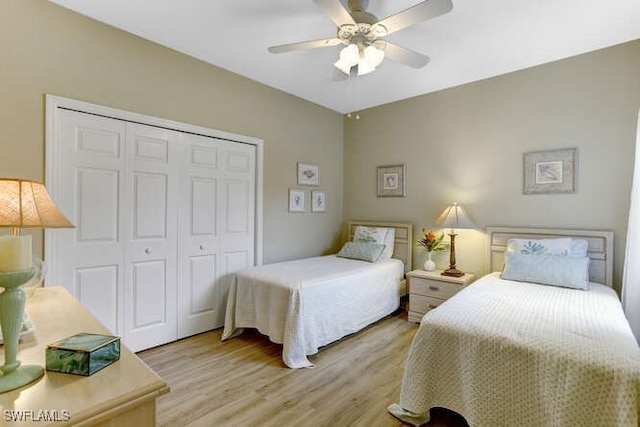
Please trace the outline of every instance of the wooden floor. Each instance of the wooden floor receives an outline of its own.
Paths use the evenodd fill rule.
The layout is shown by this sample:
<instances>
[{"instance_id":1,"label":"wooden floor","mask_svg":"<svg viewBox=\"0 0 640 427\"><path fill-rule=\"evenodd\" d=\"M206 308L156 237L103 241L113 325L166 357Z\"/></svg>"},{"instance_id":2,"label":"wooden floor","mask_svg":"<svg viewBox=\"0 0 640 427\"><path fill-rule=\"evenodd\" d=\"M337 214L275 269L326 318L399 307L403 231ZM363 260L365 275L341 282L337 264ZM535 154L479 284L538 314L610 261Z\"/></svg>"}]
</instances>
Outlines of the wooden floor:
<instances>
[{"instance_id":1,"label":"wooden floor","mask_svg":"<svg viewBox=\"0 0 640 427\"><path fill-rule=\"evenodd\" d=\"M362 331L324 348L317 354L308 358L317 366L312 369L288 369L282 362L280 345L271 343L267 338L252 330L225 342L220 341L221 329L202 334L137 354L169 384L172 392L158 399L158 426L315 426L374 426L387 427L404 425L386 412L387 405L398 401L404 363L418 324L406 322L406 311L399 311ZM431 427L457 426L462 424L446 414L436 414L427 425Z\"/></svg>"}]
</instances>

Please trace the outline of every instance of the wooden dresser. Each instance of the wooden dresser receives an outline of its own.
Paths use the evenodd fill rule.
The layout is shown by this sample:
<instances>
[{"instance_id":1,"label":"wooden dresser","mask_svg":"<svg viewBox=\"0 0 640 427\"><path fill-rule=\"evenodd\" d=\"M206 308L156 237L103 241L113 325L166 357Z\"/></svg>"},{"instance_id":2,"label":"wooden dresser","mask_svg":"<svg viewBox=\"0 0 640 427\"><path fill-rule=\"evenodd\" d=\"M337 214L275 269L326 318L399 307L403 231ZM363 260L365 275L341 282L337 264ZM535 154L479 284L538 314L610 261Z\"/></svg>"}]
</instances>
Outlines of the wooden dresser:
<instances>
[{"instance_id":1,"label":"wooden dresser","mask_svg":"<svg viewBox=\"0 0 640 427\"><path fill-rule=\"evenodd\" d=\"M460 277L445 276L441 275L441 270L430 271L420 270L413 270L407 274L409 282L409 305L408 320L411 322L420 322L423 316L429 311L435 308L469 284L474 280L475 275L468 273Z\"/></svg>"},{"instance_id":2,"label":"wooden dresser","mask_svg":"<svg viewBox=\"0 0 640 427\"><path fill-rule=\"evenodd\" d=\"M45 371L44 377L25 387L0 394L0 425L66 426L70 425L115 427L124 426L146 427L156 425L156 397L169 392L168 384L122 344L120 360L89 377ZM27 299L26 310L36 330L21 341L18 351L18 359L24 364L34 364L45 365L45 351L47 344L81 332L110 334L64 287L56 286L37 289L34 294ZM4 349L0 345L0 362L4 364ZM16 417L23 417L23 422L16 421Z\"/></svg>"}]
</instances>

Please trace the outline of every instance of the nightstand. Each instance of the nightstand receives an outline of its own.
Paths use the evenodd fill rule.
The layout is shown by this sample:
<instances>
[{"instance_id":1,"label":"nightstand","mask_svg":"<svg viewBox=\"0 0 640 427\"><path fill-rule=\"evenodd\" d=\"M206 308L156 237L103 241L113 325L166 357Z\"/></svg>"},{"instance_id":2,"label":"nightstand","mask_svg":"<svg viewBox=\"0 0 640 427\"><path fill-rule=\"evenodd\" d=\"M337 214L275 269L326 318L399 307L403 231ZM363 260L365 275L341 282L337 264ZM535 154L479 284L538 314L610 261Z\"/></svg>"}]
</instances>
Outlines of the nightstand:
<instances>
[{"instance_id":1,"label":"nightstand","mask_svg":"<svg viewBox=\"0 0 640 427\"><path fill-rule=\"evenodd\" d=\"M409 281L409 304L408 321L419 323L424 315L429 311L435 308L466 286L473 282L475 275L468 272L462 277L443 276L441 270L428 271L422 270L414 270L406 274Z\"/></svg>"}]
</instances>

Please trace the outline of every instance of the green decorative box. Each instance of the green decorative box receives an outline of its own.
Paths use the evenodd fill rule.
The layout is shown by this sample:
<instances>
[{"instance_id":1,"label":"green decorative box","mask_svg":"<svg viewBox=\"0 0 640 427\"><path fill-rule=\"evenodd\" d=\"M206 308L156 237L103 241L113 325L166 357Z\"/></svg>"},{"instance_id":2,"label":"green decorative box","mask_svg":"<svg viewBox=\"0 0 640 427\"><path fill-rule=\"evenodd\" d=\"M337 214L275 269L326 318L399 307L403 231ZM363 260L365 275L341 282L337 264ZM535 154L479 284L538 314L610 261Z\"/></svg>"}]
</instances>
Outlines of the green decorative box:
<instances>
[{"instance_id":1,"label":"green decorative box","mask_svg":"<svg viewBox=\"0 0 640 427\"><path fill-rule=\"evenodd\" d=\"M46 370L51 371L87 376L91 375L120 359L120 337L85 333L80 333L48 345L46 351Z\"/></svg>"}]
</instances>

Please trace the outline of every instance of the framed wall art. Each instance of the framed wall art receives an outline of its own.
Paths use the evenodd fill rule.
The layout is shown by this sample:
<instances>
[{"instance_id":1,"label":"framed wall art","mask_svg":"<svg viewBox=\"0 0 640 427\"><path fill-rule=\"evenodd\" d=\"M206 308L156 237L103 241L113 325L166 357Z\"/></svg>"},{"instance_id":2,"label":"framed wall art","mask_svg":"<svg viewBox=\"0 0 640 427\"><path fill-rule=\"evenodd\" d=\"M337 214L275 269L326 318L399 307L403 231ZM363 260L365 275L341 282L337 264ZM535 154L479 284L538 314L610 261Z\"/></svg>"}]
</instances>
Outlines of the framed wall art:
<instances>
[{"instance_id":1,"label":"framed wall art","mask_svg":"<svg viewBox=\"0 0 640 427\"><path fill-rule=\"evenodd\" d=\"M303 163L298 162L297 167L297 184L302 185L319 186L319 166L315 164Z\"/></svg>"},{"instance_id":2,"label":"framed wall art","mask_svg":"<svg viewBox=\"0 0 640 427\"><path fill-rule=\"evenodd\" d=\"M305 208L305 191L303 190L289 189L289 212L304 212Z\"/></svg>"},{"instance_id":3,"label":"framed wall art","mask_svg":"<svg viewBox=\"0 0 640 427\"><path fill-rule=\"evenodd\" d=\"M402 165L397 165L379 166L377 169L377 197L406 197L406 165Z\"/></svg>"},{"instance_id":4,"label":"framed wall art","mask_svg":"<svg viewBox=\"0 0 640 427\"><path fill-rule=\"evenodd\" d=\"M524 194L572 193L576 191L577 151L576 147L575 148L559 149L524 153Z\"/></svg>"},{"instance_id":5,"label":"framed wall art","mask_svg":"<svg viewBox=\"0 0 640 427\"><path fill-rule=\"evenodd\" d=\"M312 191L311 194L311 208L312 212L325 212L325 192L323 191Z\"/></svg>"}]
</instances>

